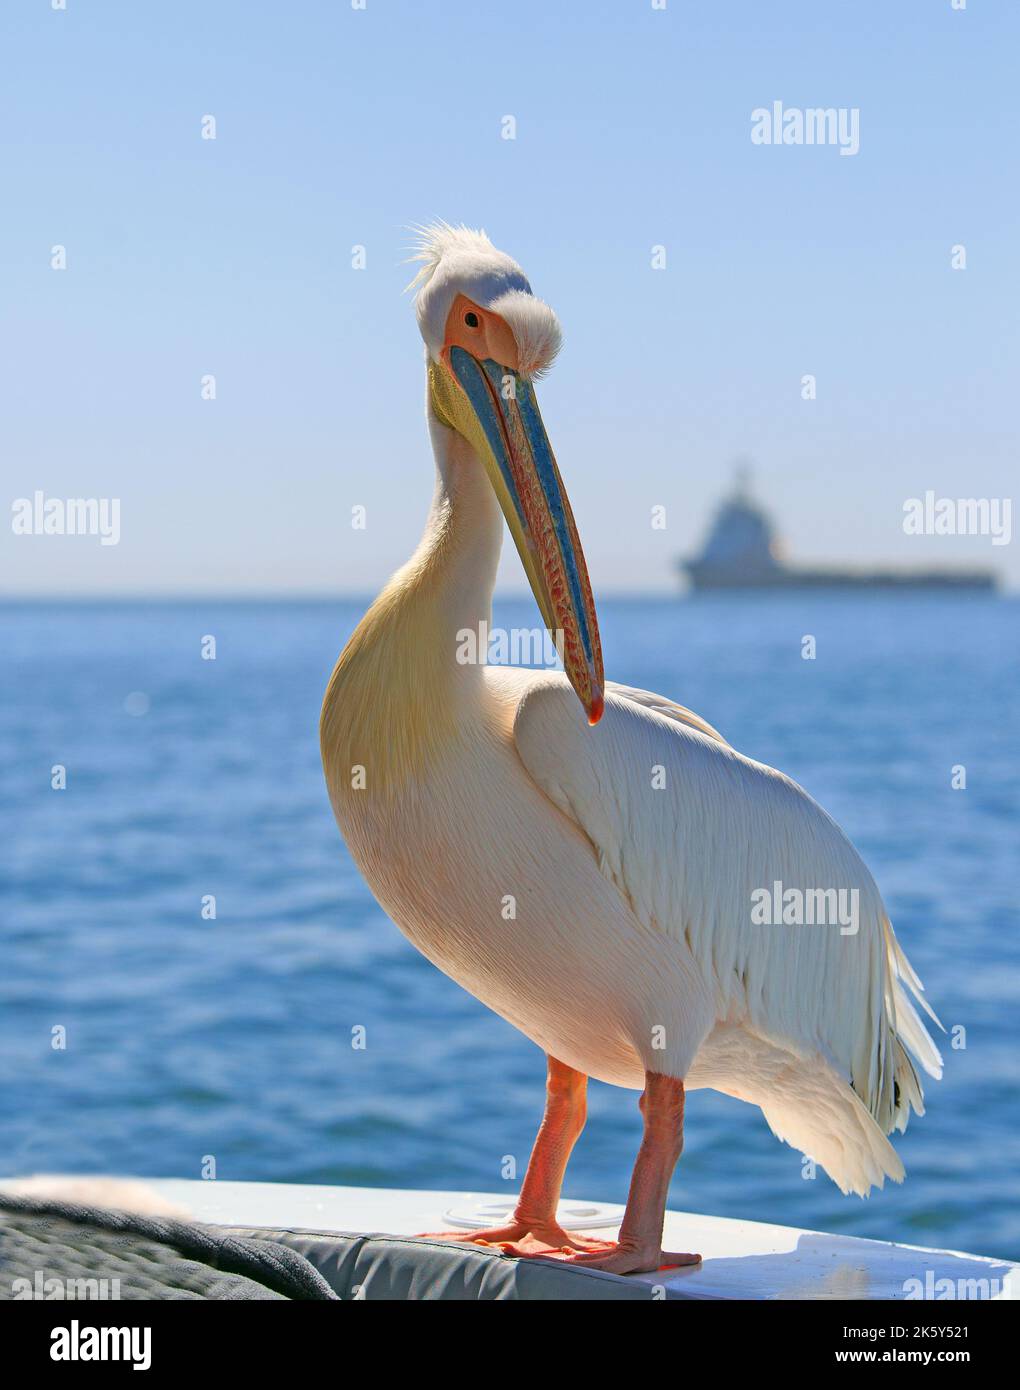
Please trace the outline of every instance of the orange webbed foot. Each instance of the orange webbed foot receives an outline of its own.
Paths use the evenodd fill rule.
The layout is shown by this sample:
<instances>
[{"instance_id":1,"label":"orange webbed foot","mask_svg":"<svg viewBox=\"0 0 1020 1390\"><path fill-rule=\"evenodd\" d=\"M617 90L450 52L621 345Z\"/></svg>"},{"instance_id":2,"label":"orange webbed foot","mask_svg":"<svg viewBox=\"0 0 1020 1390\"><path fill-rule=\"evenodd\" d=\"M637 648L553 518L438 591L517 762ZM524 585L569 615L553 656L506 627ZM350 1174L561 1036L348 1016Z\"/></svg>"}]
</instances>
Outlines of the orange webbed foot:
<instances>
[{"instance_id":1,"label":"orange webbed foot","mask_svg":"<svg viewBox=\"0 0 1020 1390\"><path fill-rule=\"evenodd\" d=\"M422 1233L416 1238L498 1247L506 1253L521 1258L540 1258L555 1255L567 1257L574 1255L597 1255L612 1251L615 1247L613 1243L566 1231L556 1223L543 1223L513 1222L503 1226L485 1229Z\"/></svg>"}]
</instances>

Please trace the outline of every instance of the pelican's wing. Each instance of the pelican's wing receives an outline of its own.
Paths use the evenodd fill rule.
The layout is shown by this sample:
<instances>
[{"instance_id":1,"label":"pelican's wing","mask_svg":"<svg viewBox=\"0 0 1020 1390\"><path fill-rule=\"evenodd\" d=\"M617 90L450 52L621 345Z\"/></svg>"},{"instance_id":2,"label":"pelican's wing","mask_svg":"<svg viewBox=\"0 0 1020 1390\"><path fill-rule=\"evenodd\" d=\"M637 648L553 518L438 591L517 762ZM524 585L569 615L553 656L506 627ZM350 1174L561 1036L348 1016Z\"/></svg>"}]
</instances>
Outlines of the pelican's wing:
<instances>
[{"instance_id":1,"label":"pelican's wing","mask_svg":"<svg viewBox=\"0 0 1020 1390\"><path fill-rule=\"evenodd\" d=\"M921 987L896 940L874 881L854 847L832 819L792 779L735 751L698 717L660 696L609 685L602 722L591 730L565 678L552 672L533 680L517 709L513 737L526 770L551 801L580 827L593 846L602 872L615 884L643 923L686 942L715 992L718 1019L735 1019L804 1056L821 1053L851 1084L884 1132L905 1127L910 1109L922 1112L921 1087L903 1043L932 1075L939 1075L942 1062L903 985L919 998ZM778 889L828 892L827 904L841 904L846 925L770 925L760 920L775 897Z\"/></svg>"},{"instance_id":2,"label":"pelican's wing","mask_svg":"<svg viewBox=\"0 0 1020 1390\"><path fill-rule=\"evenodd\" d=\"M723 744L727 742L719 732L699 715L666 697L637 688L610 681L606 683L606 695L612 694L648 709L653 710L680 723L696 729Z\"/></svg>"}]
</instances>

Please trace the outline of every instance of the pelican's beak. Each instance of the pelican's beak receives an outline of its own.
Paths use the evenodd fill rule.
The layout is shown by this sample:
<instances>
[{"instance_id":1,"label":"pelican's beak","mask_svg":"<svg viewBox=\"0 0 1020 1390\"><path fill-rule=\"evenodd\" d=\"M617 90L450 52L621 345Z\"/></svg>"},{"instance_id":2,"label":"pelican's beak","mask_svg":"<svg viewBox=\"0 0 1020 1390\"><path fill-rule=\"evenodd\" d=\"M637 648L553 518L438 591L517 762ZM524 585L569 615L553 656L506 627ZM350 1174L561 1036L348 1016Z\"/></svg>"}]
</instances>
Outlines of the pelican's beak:
<instances>
[{"instance_id":1,"label":"pelican's beak","mask_svg":"<svg viewBox=\"0 0 1020 1390\"><path fill-rule=\"evenodd\" d=\"M531 381L514 367L489 356L477 357L467 347L448 342L439 365L429 362L430 396L439 419L463 435L482 459L516 545L544 621L557 644L567 676L593 726L603 713L604 674L599 632L587 570L569 501L540 415ZM499 355L513 358L511 347Z\"/></svg>"}]
</instances>

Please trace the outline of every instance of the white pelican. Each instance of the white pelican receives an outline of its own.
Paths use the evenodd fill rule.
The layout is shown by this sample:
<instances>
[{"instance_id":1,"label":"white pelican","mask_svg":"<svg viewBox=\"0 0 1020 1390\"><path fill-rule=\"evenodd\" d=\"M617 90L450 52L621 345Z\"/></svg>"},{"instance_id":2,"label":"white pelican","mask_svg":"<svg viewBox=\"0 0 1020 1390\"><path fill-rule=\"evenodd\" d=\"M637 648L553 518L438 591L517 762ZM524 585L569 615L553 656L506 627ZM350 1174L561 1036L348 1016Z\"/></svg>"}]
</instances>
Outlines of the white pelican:
<instances>
[{"instance_id":1,"label":"white pelican","mask_svg":"<svg viewBox=\"0 0 1020 1390\"><path fill-rule=\"evenodd\" d=\"M828 815L790 778L737 752L703 719L665 697L605 681L594 607L574 521L535 401L533 379L549 365L561 342L558 321L515 263L481 233L442 225L429 229L420 248L415 311L425 345L427 417L438 474L424 538L364 616L335 665L321 712L321 748L331 802L346 843L380 904L425 957L544 1049L548 1059L547 1106L513 1219L506 1227L460 1237L621 1273L696 1262L700 1256L661 1250L667 1188L681 1150L685 1089L708 1086L759 1106L774 1134L820 1162L843 1191L863 1194L904 1170L886 1135L923 1109L921 1087L908 1048L931 1075L940 1075L941 1059L908 996L922 989L896 940L874 880L850 842ZM567 1159L584 1123L587 1077L642 1091L643 1137L617 1242L569 1238L555 1219ZM564 673L458 662L458 635L489 621L503 510L547 629L562 633ZM857 902L856 925L765 925L753 906L771 898L776 884L818 904Z\"/></svg>"}]
</instances>

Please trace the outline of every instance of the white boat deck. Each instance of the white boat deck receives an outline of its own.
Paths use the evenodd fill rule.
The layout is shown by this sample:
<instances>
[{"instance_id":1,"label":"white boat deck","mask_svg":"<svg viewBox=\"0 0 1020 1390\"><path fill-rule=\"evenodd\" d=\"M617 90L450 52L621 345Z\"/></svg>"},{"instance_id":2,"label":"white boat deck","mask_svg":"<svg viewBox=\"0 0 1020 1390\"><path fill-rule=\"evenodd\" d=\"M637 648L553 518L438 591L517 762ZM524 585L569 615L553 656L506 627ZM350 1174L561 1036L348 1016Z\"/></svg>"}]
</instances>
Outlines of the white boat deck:
<instances>
[{"instance_id":1,"label":"white boat deck","mask_svg":"<svg viewBox=\"0 0 1020 1390\"><path fill-rule=\"evenodd\" d=\"M696 1299L1015 1299L1020 1293L1020 1266L993 1258L821 1233L778 1225L667 1212L665 1248L696 1250L704 1256L701 1267L629 1276L652 1287L667 1284L672 1292ZM262 1183L164 1179L143 1181L196 1218L212 1224L273 1227L322 1232L413 1234L491 1223L513 1198L495 1194ZM565 1225L605 1237L622 1215L622 1208L567 1200L560 1209Z\"/></svg>"}]
</instances>

